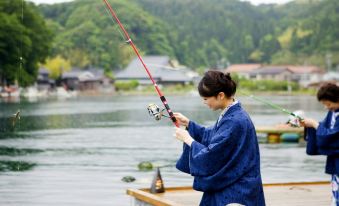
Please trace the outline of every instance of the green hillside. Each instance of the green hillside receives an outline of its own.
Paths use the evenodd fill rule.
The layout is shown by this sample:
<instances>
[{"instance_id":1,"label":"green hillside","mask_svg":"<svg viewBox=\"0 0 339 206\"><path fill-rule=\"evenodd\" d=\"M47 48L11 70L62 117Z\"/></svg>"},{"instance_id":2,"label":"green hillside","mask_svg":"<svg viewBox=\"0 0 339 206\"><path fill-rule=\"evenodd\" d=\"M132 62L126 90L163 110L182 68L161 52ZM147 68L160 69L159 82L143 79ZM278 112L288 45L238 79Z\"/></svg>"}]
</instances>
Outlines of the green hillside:
<instances>
[{"instance_id":1,"label":"green hillside","mask_svg":"<svg viewBox=\"0 0 339 206\"><path fill-rule=\"evenodd\" d=\"M208 67L225 66L229 63L245 63L250 62L296 64L314 64L325 67L325 55L331 54L333 64L338 64L338 33L338 15L339 3L335 0L308 0L298 1L283 5L274 4L254 6L249 3L236 0L161 0L133 0L128 2L115 0L110 0L111 4L136 44L144 54L164 54L178 59L180 63L196 68L201 67ZM83 67L92 65L107 68L120 68L125 66L134 55L130 48L125 44L122 36L106 10L102 1L82 0L69 3L40 6L40 10L48 20L48 24L55 32L55 39L51 56L60 54L74 65Z\"/></svg>"},{"instance_id":2,"label":"green hillside","mask_svg":"<svg viewBox=\"0 0 339 206\"><path fill-rule=\"evenodd\" d=\"M66 59L70 60L72 65L81 67L92 66L107 68L120 68L126 65L134 55L128 44L126 44L123 36L107 12L102 1L84 0L69 3L50 5L45 5L39 6L42 12L51 28L53 28L55 36L54 44L51 55L53 56L60 55ZM165 24L155 18L135 4L123 2L125 1L114 0L110 1L118 13L121 20L126 28L130 33L131 37L143 53L148 54L165 54L174 57L174 52L169 43L168 36L168 31Z\"/></svg>"}]
</instances>

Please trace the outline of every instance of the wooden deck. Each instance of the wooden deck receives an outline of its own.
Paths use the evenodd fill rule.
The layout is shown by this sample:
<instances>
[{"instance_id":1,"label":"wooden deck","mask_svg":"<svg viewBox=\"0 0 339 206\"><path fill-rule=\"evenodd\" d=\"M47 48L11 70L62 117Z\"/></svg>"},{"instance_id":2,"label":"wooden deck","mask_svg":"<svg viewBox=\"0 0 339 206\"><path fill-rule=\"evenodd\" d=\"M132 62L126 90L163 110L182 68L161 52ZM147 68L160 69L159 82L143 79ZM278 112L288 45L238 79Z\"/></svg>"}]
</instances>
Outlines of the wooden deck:
<instances>
[{"instance_id":1,"label":"wooden deck","mask_svg":"<svg viewBox=\"0 0 339 206\"><path fill-rule=\"evenodd\" d=\"M329 182L304 182L300 183L286 183L264 184L264 189L266 204L268 206L305 206L303 205L312 206L323 206L330 205L331 199L331 187ZM154 194L148 193L148 189L128 189L127 194L135 198L134 205L138 205L169 206L198 206L202 195L202 192L195 191L190 187L175 187L171 188L166 188L166 193Z\"/></svg>"},{"instance_id":2,"label":"wooden deck","mask_svg":"<svg viewBox=\"0 0 339 206\"><path fill-rule=\"evenodd\" d=\"M272 133L276 134L289 133L294 133L303 134L304 132L304 128L300 127L296 127L280 126L258 126L255 128L258 133Z\"/></svg>"}]
</instances>

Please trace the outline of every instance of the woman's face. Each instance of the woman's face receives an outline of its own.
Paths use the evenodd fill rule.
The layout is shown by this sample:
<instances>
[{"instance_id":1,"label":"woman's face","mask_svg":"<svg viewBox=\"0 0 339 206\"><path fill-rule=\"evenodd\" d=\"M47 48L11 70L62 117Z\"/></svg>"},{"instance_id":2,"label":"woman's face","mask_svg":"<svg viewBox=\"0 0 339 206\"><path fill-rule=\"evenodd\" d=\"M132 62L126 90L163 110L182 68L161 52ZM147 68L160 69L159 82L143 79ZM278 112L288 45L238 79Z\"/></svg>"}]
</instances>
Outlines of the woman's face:
<instances>
[{"instance_id":1,"label":"woman's face","mask_svg":"<svg viewBox=\"0 0 339 206\"><path fill-rule=\"evenodd\" d=\"M219 109L218 103L219 104L217 97L213 96L214 97L202 97L203 101L203 103L209 107L210 109L214 110L214 111Z\"/></svg>"},{"instance_id":2,"label":"woman's face","mask_svg":"<svg viewBox=\"0 0 339 206\"><path fill-rule=\"evenodd\" d=\"M215 111L216 110L223 109L225 107L226 99L224 94L219 93L217 96L207 97L202 97L203 101L204 104L206 105L211 109Z\"/></svg>"},{"instance_id":3,"label":"woman's face","mask_svg":"<svg viewBox=\"0 0 339 206\"><path fill-rule=\"evenodd\" d=\"M320 102L322 103L327 110L334 111L339 109L339 102L334 102L327 100L321 100Z\"/></svg>"}]
</instances>

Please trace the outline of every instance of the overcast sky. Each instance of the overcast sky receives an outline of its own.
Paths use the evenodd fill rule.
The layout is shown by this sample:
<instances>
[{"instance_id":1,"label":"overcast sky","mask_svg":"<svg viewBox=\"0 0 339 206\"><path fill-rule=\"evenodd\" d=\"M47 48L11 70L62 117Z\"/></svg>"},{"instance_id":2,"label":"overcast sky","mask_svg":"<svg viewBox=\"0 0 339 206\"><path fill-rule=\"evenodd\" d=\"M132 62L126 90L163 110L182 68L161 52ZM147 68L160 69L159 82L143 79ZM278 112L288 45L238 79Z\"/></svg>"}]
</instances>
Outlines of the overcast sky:
<instances>
[{"instance_id":1,"label":"overcast sky","mask_svg":"<svg viewBox=\"0 0 339 206\"><path fill-rule=\"evenodd\" d=\"M263 3L273 3L282 4L290 1L292 0L241 0L244 1L248 1L252 3L253 4L257 5ZM36 3L36 4L45 3L51 4L55 3L59 3L64 2L71 1L73 0L27 0L25 1L30 1Z\"/></svg>"}]
</instances>

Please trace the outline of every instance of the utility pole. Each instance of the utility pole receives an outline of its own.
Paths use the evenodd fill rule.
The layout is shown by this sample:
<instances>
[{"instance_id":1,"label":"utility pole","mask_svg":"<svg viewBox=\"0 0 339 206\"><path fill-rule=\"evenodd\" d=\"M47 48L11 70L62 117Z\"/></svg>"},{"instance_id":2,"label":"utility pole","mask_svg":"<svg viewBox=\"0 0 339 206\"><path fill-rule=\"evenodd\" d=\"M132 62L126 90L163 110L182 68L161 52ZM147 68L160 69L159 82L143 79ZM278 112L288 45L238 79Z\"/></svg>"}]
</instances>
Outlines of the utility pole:
<instances>
[{"instance_id":1,"label":"utility pole","mask_svg":"<svg viewBox=\"0 0 339 206\"><path fill-rule=\"evenodd\" d=\"M325 59L326 57L327 72L330 72L332 69L332 54L328 52L329 53L326 53Z\"/></svg>"}]
</instances>

